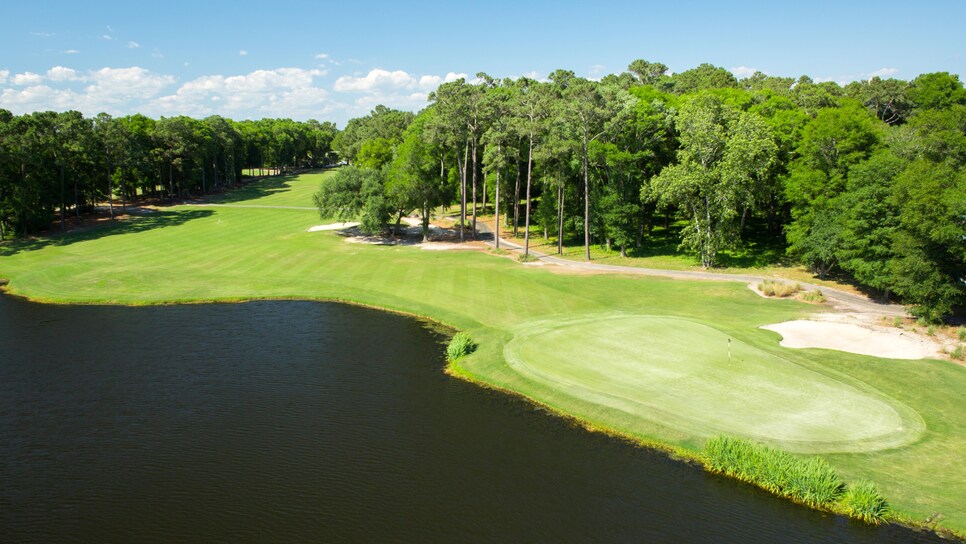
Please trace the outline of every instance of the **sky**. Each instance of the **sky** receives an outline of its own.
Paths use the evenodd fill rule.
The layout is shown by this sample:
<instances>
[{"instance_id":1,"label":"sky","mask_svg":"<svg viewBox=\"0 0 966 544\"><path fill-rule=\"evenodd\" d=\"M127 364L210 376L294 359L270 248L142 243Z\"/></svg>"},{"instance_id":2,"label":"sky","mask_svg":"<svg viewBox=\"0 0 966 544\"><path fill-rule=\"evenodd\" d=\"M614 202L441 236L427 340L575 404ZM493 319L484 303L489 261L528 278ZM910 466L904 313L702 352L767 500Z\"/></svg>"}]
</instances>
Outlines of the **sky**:
<instances>
[{"instance_id":1,"label":"sky","mask_svg":"<svg viewBox=\"0 0 966 544\"><path fill-rule=\"evenodd\" d=\"M591 78L622 72L635 58L664 63L675 73L708 63L728 69L741 78L759 70L766 74L844 83L879 76L908 80L929 72L964 73L966 0L787 2L783 0L573 1L486 0L474 2L273 1L192 1L142 2L0 0L5 29L0 34L0 107L18 114L47 110L124 115L140 113L153 117L184 115L200 118L215 114L238 120L274 117L335 122L341 129L349 118L365 115L377 104L416 112L427 104L427 95L442 82L483 72L495 77L545 77L558 68Z\"/></svg>"}]
</instances>

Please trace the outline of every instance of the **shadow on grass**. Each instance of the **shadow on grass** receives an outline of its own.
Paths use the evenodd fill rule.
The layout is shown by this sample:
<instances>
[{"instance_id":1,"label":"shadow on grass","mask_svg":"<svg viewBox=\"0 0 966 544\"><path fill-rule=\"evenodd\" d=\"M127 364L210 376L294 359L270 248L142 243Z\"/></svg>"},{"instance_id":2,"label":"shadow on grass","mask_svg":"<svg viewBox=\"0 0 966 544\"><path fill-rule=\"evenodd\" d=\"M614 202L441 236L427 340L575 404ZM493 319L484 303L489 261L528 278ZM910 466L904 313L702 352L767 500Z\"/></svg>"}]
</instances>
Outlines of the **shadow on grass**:
<instances>
[{"instance_id":1,"label":"shadow on grass","mask_svg":"<svg viewBox=\"0 0 966 544\"><path fill-rule=\"evenodd\" d=\"M284 175L274 177L264 178L248 183L241 187L236 188L221 194L205 197L205 202L215 204L223 204L234 203L256 199L291 190L291 182L297 179L299 175Z\"/></svg>"},{"instance_id":2,"label":"shadow on grass","mask_svg":"<svg viewBox=\"0 0 966 544\"><path fill-rule=\"evenodd\" d=\"M178 211L159 211L144 215L69 232L61 235L13 240L0 245L0 257L15 255L22 252L34 251L50 246L66 246L74 243L88 241L114 235L142 232L160 228L181 225L193 220L211 216L215 212L211 210L180 210Z\"/></svg>"}]
</instances>

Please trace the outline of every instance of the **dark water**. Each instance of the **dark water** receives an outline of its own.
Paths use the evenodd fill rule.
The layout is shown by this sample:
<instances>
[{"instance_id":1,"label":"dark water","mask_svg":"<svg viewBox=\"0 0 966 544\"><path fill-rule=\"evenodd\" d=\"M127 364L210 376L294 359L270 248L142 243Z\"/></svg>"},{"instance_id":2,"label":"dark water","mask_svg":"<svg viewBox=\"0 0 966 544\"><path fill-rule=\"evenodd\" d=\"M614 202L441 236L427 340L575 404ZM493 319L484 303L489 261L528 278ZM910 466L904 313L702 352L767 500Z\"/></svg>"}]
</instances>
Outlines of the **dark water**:
<instances>
[{"instance_id":1,"label":"dark water","mask_svg":"<svg viewBox=\"0 0 966 544\"><path fill-rule=\"evenodd\" d=\"M656 454L575 427L527 403L447 377L442 372L442 338L414 320L355 307L304 302L276 302L136 308L35 305L0 296L0 540L7 542L486 542L928 542L925 536L892 527L872 528L791 505L748 486L710 476Z\"/></svg>"}]
</instances>

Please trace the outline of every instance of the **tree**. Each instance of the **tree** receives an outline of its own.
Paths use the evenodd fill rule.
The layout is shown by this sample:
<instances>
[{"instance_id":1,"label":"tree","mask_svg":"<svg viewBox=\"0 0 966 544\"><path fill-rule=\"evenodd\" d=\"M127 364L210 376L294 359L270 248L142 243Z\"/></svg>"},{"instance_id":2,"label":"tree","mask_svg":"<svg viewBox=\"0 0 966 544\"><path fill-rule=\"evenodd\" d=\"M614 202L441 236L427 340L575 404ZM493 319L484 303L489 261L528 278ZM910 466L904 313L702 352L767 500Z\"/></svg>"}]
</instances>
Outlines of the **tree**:
<instances>
[{"instance_id":1,"label":"tree","mask_svg":"<svg viewBox=\"0 0 966 544\"><path fill-rule=\"evenodd\" d=\"M666 168L652 180L653 189L662 201L682 208L689 218L690 225L682 231L682 248L698 251L704 268L715 266L719 250L734 245L737 238L737 221L739 208L747 202L756 178L763 176L774 160L777 150L768 127L756 117L747 113L739 114L727 106L714 94L700 93L682 106L676 122L680 136L681 148L678 153L679 163Z\"/></svg>"},{"instance_id":2,"label":"tree","mask_svg":"<svg viewBox=\"0 0 966 544\"><path fill-rule=\"evenodd\" d=\"M339 221L360 220L360 229L367 233L375 233L384 229L392 209L385 196L383 174L378 170L353 167L340 168L333 176L324 180L313 198L322 218L334 218Z\"/></svg>"},{"instance_id":3,"label":"tree","mask_svg":"<svg viewBox=\"0 0 966 544\"><path fill-rule=\"evenodd\" d=\"M445 180L437 172L437 153L432 148L432 144L427 141L424 130L435 110L427 109L419 114L407 130L390 167L386 188L390 200L398 210L408 210L419 209L422 217L422 230L423 242L428 241L430 215L433 208L446 202Z\"/></svg>"},{"instance_id":4,"label":"tree","mask_svg":"<svg viewBox=\"0 0 966 544\"><path fill-rule=\"evenodd\" d=\"M655 85L661 78L665 77L668 67L662 63L657 62L653 63L642 59L638 59L633 61L629 64L628 69L636 78L639 83L643 85Z\"/></svg>"}]
</instances>

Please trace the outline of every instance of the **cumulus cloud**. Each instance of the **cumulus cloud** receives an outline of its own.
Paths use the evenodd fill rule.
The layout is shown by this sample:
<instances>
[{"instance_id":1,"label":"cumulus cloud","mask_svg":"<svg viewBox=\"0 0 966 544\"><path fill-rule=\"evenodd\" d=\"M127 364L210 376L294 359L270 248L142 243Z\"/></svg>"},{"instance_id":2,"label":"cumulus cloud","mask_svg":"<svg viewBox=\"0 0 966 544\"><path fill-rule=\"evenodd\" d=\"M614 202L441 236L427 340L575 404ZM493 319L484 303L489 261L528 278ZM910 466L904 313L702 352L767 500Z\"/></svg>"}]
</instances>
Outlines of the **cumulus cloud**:
<instances>
[{"instance_id":1,"label":"cumulus cloud","mask_svg":"<svg viewBox=\"0 0 966 544\"><path fill-rule=\"evenodd\" d=\"M885 67L871 72L831 76L819 77L813 78L817 82L834 82L842 86L855 81L868 81L874 77L889 78L893 77L901 71L896 68Z\"/></svg>"},{"instance_id":2,"label":"cumulus cloud","mask_svg":"<svg viewBox=\"0 0 966 544\"><path fill-rule=\"evenodd\" d=\"M900 72L897 68L882 68L869 74L869 78L876 77L886 78L890 78L894 76Z\"/></svg>"},{"instance_id":3,"label":"cumulus cloud","mask_svg":"<svg viewBox=\"0 0 966 544\"><path fill-rule=\"evenodd\" d=\"M0 84L5 84L7 81L8 76L9 78L9 71L7 70L0 70Z\"/></svg>"},{"instance_id":4,"label":"cumulus cloud","mask_svg":"<svg viewBox=\"0 0 966 544\"><path fill-rule=\"evenodd\" d=\"M355 99L346 109L350 115L363 115L377 105L406 110L419 110L427 105L429 93L437 88L440 84L468 78L467 74L463 73L450 72L444 75L414 75L401 70L390 71L376 68L361 76L341 76L334 82L333 89L337 92L363 95Z\"/></svg>"},{"instance_id":5,"label":"cumulus cloud","mask_svg":"<svg viewBox=\"0 0 966 544\"><path fill-rule=\"evenodd\" d=\"M13 84L20 86L27 86L40 84L43 80L42 76L38 74L30 72L25 72L23 73L14 75L12 79Z\"/></svg>"},{"instance_id":6,"label":"cumulus cloud","mask_svg":"<svg viewBox=\"0 0 966 544\"><path fill-rule=\"evenodd\" d=\"M127 47L131 49L135 49L140 47L140 43L134 41L130 41L127 43Z\"/></svg>"},{"instance_id":7,"label":"cumulus cloud","mask_svg":"<svg viewBox=\"0 0 966 544\"><path fill-rule=\"evenodd\" d=\"M744 66L740 66L729 69L733 75L739 79L747 78L753 75L757 72L768 73L761 70L754 68Z\"/></svg>"},{"instance_id":8,"label":"cumulus cloud","mask_svg":"<svg viewBox=\"0 0 966 544\"><path fill-rule=\"evenodd\" d=\"M47 78L52 81L70 81L79 79L77 72L73 69L61 66L56 66L47 71Z\"/></svg>"},{"instance_id":9,"label":"cumulus cloud","mask_svg":"<svg viewBox=\"0 0 966 544\"><path fill-rule=\"evenodd\" d=\"M212 75L199 77L180 86L174 93L159 97L149 102L146 107L149 112L168 116L174 112L196 116L204 116L218 113L233 117L246 116L250 117L273 116L303 117L316 116L331 110L328 91L315 84L315 79L326 76L325 70L308 70L297 68L280 68L272 70L259 70L243 75L232 76Z\"/></svg>"}]
</instances>

